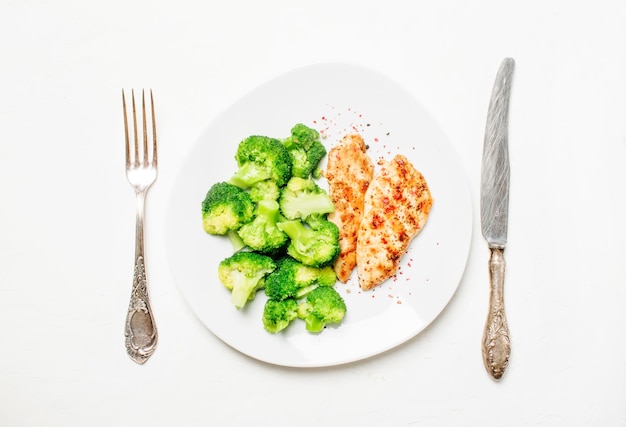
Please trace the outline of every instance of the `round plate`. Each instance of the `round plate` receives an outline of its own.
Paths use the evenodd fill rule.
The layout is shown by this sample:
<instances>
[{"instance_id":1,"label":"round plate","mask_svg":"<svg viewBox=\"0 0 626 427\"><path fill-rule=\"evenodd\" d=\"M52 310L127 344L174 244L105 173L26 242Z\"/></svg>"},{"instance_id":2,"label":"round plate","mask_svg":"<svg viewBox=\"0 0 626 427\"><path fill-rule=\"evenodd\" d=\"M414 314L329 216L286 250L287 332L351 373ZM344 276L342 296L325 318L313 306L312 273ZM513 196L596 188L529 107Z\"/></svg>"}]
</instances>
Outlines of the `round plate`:
<instances>
[{"instance_id":1,"label":"round plate","mask_svg":"<svg viewBox=\"0 0 626 427\"><path fill-rule=\"evenodd\" d=\"M211 123L181 167L172 192L166 235L168 255L175 280L193 311L210 331L230 346L253 358L273 364L296 367L314 367L336 365L371 357L399 345L418 334L440 314L455 293L465 268L471 239L472 215L468 186L455 152L446 136L416 99L389 78L363 67L343 64L320 64L294 70L276 78L252 91L228 108ZM217 265L232 252L230 244L225 238L205 234L201 224L201 203L212 183L229 179L236 169L235 155L237 144L247 136L256 134L282 138L288 136L293 125L300 122L319 130L328 149L347 133L359 132L369 146L368 152L375 162L381 158L391 159L397 152L407 156L428 182L434 201L426 226L412 242L396 276L370 291L360 291L355 272L347 284L338 283L335 287L345 299L349 311L341 325L327 328L318 335L305 332L304 322L296 321L280 334L272 335L264 330L261 319L265 296L262 292L242 310L237 310L229 303L230 294L217 279Z\"/></svg>"}]
</instances>

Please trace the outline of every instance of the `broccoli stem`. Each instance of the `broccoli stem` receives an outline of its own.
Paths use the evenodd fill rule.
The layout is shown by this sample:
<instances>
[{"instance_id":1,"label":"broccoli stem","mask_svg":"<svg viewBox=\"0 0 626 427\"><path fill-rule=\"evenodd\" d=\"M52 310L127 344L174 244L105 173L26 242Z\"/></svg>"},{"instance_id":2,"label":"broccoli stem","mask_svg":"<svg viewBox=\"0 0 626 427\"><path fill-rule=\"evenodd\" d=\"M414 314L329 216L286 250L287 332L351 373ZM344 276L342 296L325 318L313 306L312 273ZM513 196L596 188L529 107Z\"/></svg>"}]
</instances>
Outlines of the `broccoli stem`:
<instances>
[{"instance_id":1,"label":"broccoli stem","mask_svg":"<svg viewBox=\"0 0 626 427\"><path fill-rule=\"evenodd\" d=\"M229 230L227 234L229 240L231 244L233 251L236 252L244 248L245 246L244 242L242 240L239 236L237 232L233 230Z\"/></svg>"},{"instance_id":2,"label":"broccoli stem","mask_svg":"<svg viewBox=\"0 0 626 427\"><path fill-rule=\"evenodd\" d=\"M231 293L231 301L234 306L238 309L244 307L248 300L254 298L254 288L255 282L240 272L232 272L233 280L233 287Z\"/></svg>"},{"instance_id":3,"label":"broccoli stem","mask_svg":"<svg viewBox=\"0 0 626 427\"><path fill-rule=\"evenodd\" d=\"M334 205L329 197L325 194L299 194L293 204L298 207L297 210L299 213L301 218L305 219L314 214L320 214L334 212Z\"/></svg>"},{"instance_id":4,"label":"broccoli stem","mask_svg":"<svg viewBox=\"0 0 626 427\"><path fill-rule=\"evenodd\" d=\"M324 329L325 323L315 315L310 315L305 318L305 327L307 331L315 333L321 332Z\"/></svg>"},{"instance_id":5,"label":"broccoli stem","mask_svg":"<svg viewBox=\"0 0 626 427\"><path fill-rule=\"evenodd\" d=\"M279 211L279 205L277 201L273 200L260 200L257 205L257 212L256 217L263 217L267 218L267 223L271 225L275 225L276 223L277 215Z\"/></svg>"},{"instance_id":6,"label":"broccoli stem","mask_svg":"<svg viewBox=\"0 0 626 427\"><path fill-rule=\"evenodd\" d=\"M240 166L239 168L231 178L230 183L244 189L249 187L258 182L266 180L271 177L267 168L262 167L252 162L247 162Z\"/></svg>"},{"instance_id":7,"label":"broccoli stem","mask_svg":"<svg viewBox=\"0 0 626 427\"><path fill-rule=\"evenodd\" d=\"M301 221L295 220L280 222L277 226L286 234L287 234L292 241L300 243L303 243L303 240L308 242L310 239L310 235L312 232L312 230L304 225Z\"/></svg>"}]
</instances>

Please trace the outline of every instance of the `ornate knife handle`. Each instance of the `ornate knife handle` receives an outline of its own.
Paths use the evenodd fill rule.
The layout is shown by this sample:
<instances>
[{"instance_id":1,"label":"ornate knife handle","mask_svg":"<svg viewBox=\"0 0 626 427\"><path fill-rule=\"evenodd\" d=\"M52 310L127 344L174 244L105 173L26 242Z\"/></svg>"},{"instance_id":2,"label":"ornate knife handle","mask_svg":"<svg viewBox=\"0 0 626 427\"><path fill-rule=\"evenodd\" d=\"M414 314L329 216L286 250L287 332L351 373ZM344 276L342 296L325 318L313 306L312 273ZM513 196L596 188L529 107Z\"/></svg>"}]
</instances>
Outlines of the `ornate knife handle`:
<instances>
[{"instance_id":1,"label":"ornate knife handle","mask_svg":"<svg viewBox=\"0 0 626 427\"><path fill-rule=\"evenodd\" d=\"M504 292L505 261L503 255L504 249L492 248L489 262L490 280L490 306L483 336L482 350L484 365L491 376L495 379L500 379L508 365L511 348L509 331L506 319L503 296Z\"/></svg>"},{"instance_id":2,"label":"ornate knife handle","mask_svg":"<svg viewBox=\"0 0 626 427\"><path fill-rule=\"evenodd\" d=\"M127 352L131 359L140 364L144 364L156 349L158 334L149 300L148 287L144 257L143 216L145 193L138 193L137 204L135 254L135 261L132 291L125 324L125 341Z\"/></svg>"}]
</instances>

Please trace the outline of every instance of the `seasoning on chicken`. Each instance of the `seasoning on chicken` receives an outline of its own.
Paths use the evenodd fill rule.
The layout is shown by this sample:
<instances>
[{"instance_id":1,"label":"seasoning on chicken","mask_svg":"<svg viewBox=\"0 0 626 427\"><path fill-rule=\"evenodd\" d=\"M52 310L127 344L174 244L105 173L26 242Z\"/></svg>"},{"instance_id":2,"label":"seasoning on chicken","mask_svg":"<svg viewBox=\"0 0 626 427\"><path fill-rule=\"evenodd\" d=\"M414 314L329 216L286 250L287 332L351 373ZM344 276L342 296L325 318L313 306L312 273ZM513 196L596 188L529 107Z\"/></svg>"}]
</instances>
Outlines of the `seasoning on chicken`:
<instances>
[{"instance_id":1,"label":"seasoning on chicken","mask_svg":"<svg viewBox=\"0 0 626 427\"><path fill-rule=\"evenodd\" d=\"M325 176L329 184L329 193L336 210L328 215L328 220L335 223L339 229L340 254L334 265L335 272L339 280L345 283L349 278L356 264L357 234L362 217L365 193L372 179L375 165L366 153L367 148L361 136L357 134L351 134L343 137L340 142L329 151Z\"/></svg>"},{"instance_id":2,"label":"seasoning on chicken","mask_svg":"<svg viewBox=\"0 0 626 427\"><path fill-rule=\"evenodd\" d=\"M407 158L397 154L390 162L381 162L381 167L372 180L365 195L364 211L359 230L356 247L357 271L361 289L368 290L380 284L395 274L398 268L400 260L406 251L411 241L425 226L433 201L426 181L422 174L416 170Z\"/></svg>"}]
</instances>

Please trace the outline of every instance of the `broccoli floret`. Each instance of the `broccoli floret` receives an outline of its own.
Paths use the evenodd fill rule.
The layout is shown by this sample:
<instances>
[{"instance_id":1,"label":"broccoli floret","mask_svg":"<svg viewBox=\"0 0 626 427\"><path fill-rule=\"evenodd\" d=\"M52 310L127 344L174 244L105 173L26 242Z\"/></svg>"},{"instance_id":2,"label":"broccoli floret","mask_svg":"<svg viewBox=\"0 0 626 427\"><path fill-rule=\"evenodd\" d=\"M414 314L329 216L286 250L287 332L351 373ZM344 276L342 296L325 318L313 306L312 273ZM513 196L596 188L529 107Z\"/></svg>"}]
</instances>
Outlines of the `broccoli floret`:
<instances>
[{"instance_id":1,"label":"broccoli floret","mask_svg":"<svg viewBox=\"0 0 626 427\"><path fill-rule=\"evenodd\" d=\"M306 330L310 332L318 332L322 331L326 324L333 324L340 323L343 319L346 313L346 306L345 302L339 293L332 287L318 287L309 293L304 300L300 301L298 305L298 317L305 321Z\"/></svg>"},{"instance_id":2,"label":"broccoli floret","mask_svg":"<svg viewBox=\"0 0 626 427\"><path fill-rule=\"evenodd\" d=\"M322 268L332 264L336 259L340 251L339 240L339 230L337 225L321 217L310 217L306 224L298 220L280 222L276 225L289 236L290 240L287 249L287 253L292 257L304 264L318 268Z\"/></svg>"},{"instance_id":3,"label":"broccoli floret","mask_svg":"<svg viewBox=\"0 0 626 427\"><path fill-rule=\"evenodd\" d=\"M317 185L313 179L306 179L297 177L293 177L288 182L286 186L282 189L279 201L281 212L288 220L301 219L305 220L311 215L320 215L327 214L334 211L334 205L330 197L326 191Z\"/></svg>"},{"instance_id":4,"label":"broccoli floret","mask_svg":"<svg viewBox=\"0 0 626 427\"><path fill-rule=\"evenodd\" d=\"M318 165L327 152L320 140L320 136L317 130L310 128L303 124L299 123L294 126L291 130L291 136L282 141L288 150L292 161L292 175L298 177L307 178L315 172Z\"/></svg>"},{"instance_id":5,"label":"broccoli floret","mask_svg":"<svg viewBox=\"0 0 626 427\"><path fill-rule=\"evenodd\" d=\"M223 235L227 234L229 230L237 230L244 224L252 220L254 215L254 204L249 194L240 188L232 184L225 182L220 182L213 185L207 193L202 203L202 214L203 228L207 233L217 235Z\"/></svg>"},{"instance_id":6,"label":"broccoli floret","mask_svg":"<svg viewBox=\"0 0 626 427\"><path fill-rule=\"evenodd\" d=\"M262 200L258 202L254 220L245 224L238 230L238 234L246 246L253 250L266 254L271 254L286 245L288 238L286 234L277 227L277 222L279 218L279 205L277 201L273 200Z\"/></svg>"},{"instance_id":7,"label":"broccoli floret","mask_svg":"<svg viewBox=\"0 0 626 427\"><path fill-rule=\"evenodd\" d=\"M275 270L266 277L264 290L267 296L271 299L279 301L290 298L294 298L298 299L303 297L318 286L333 286L336 282L336 276L332 267L317 268L305 265L290 257L285 257L277 261L277 266Z\"/></svg>"},{"instance_id":8,"label":"broccoli floret","mask_svg":"<svg viewBox=\"0 0 626 427\"><path fill-rule=\"evenodd\" d=\"M292 321L298 317L298 302L294 299L291 298L279 301L269 299L267 300L264 307L262 319L264 327L269 333L277 333L286 328Z\"/></svg>"},{"instance_id":9,"label":"broccoli floret","mask_svg":"<svg viewBox=\"0 0 626 427\"><path fill-rule=\"evenodd\" d=\"M273 259L267 256L252 252L245 251L238 252L227 258L221 261L218 267L218 275L219 279L224 286L231 291L231 301L237 309L243 308L248 301L254 299L258 290L263 288L265 277L275 269L276 265Z\"/></svg>"},{"instance_id":10,"label":"broccoli floret","mask_svg":"<svg viewBox=\"0 0 626 427\"><path fill-rule=\"evenodd\" d=\"M246 138L239 143L235 158L239 168L231 178L230 182L242 188L247 188L260 181L271 179L280 187L284 186L291 177L292 169L292 165L291 158L285 146L277 139L264 136L253 135Z\"/></svg>"},{"instance_id":11,"label":"broccoli floret","mask_svg":"<svg viewBox=\"0 0 626 427\"><path fill-rule=\"evenodd\" d=\"M253 201L257 202L261 200L278 200L280 195L280 189L276 183L272 180L264 180L253 184L249 190L249 193Z\"/></svg>"}]
</instances>

